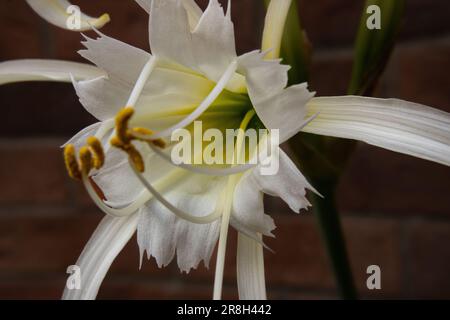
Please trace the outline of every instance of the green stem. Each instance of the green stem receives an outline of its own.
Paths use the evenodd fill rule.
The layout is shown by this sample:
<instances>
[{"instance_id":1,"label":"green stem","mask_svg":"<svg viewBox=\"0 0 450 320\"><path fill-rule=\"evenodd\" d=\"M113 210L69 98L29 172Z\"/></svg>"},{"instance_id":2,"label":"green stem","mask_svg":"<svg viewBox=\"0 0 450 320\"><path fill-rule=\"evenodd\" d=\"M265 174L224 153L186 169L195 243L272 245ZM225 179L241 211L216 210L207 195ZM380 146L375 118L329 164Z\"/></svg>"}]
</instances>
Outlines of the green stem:
<instances>
[{"instance_id":1,"label":"green stem","mask_svg":"<svg viewBox=\"0 0 450 320\"><path fill-rule=\"evenodd\" d=\"M322 194L323 198L316 195L312 198L314 212L319 225L323 241L325 245L335 275L337 287L341 297L347 300L357 299L357 293L354 284L351 270L348 258L345 241L341 226L339 214L336 205L335 195L336 187L336 183L330 182L325 183L315 181L314 184Z\"/></svg>"}]
</instances>

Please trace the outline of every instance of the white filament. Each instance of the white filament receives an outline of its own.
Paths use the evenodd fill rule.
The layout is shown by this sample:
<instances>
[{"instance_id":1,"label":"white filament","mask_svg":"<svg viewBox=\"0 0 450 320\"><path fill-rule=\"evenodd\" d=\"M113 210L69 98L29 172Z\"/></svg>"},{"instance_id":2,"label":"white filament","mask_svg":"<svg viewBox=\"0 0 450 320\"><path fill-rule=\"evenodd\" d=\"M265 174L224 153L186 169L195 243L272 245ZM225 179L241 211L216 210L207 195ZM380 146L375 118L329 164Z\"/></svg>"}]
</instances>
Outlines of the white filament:
<instances>
[{"instance_id":1,"label":"white filament","mask_svg":"<svg viewBox=\"0 0 450 320\"><path fill-rule=\"evenodd\" d=\"M148 62L145 64L138 78L129 98L126 106L129 107L134 107L143 91L145 85L156 65L157 60L155 56L152 55Z\"/></svg>"},{"instance_id":2,"label":"white filament","mask_svg":"<svg viewBox=\"0 0 450 320\"><path fill-rule=\"evenodd\" d=\"M122 217L130 215L137 211L141 207L148 201L150 200L151 196L147 190L143 190L139 195L137 199L132 203L123 208L117 209L118 208L113 208L105 204L105 203L98 195L87 175L83 175L82 181L89 195L100 210L101 209L104 213L113 217Z\"/></svg>"},{"instance_id":3,"label":"white filament","mask_svg":"<svg viewBox=\"0 0 450 320\"><path fill-rule=\"evenodd\" d=\"M190 222L198 224L206 224L211 223L218 219L221 215L220 210L215 209L210 214L200 217L194 216L184 211L177 208L173 205L161 194L154 188L150 182L148 182L141 172L138 171L133 162L129 162L131 167L136 176L150 193L169 210L179 217Z\"/></svg>"},{"instance_id":4,"label":"white filament","mask_svg":"<svg viewBox=\"0 0 450 320\"><path fill-rule=\"evenodd\" d=\"M170 136L173 132L177 130L185 127L189 125L201 116L211 105L225 88L237 69L237 61L233 61L228 67L214 88L209 94L195 110L190 114L178 123L168 128L156 133L149 135L134 133L133 134L136 138L149 140L153 139L153 140Z\"/></svg>"}]
</instances>

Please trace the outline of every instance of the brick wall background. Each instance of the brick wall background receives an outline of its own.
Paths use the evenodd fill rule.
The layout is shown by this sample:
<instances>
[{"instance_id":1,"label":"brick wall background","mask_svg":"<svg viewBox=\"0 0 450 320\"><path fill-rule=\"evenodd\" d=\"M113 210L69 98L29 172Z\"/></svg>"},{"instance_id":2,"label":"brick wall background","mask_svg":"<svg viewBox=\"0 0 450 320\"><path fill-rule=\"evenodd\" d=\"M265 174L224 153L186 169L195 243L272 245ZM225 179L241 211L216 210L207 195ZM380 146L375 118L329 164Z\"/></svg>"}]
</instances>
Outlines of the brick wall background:
<instances>
[{"instance_id":1,"label":"brick wall background","mask_svg":"<svg viewBox=\"0 0 450 320\"><path fill-rule=\"evenodd\" d=\"M71 85L49 83L10 84L0 87L0 103L3 117L0 128L0 298L59 298L66 279L65 268L75 261L102 216L80 187L66 177L59 147L69 137L95 120L80 106ZM450 298L450 198L450 170L443 166L360 144L339 187L339 202L353 270L361 296L365 298ZM450 59L450 3L446 0L408 0L405 21L396 50L375 94L380 97L396 97L430 105L450 112ZM336 298L334 282L312 213L295 215L277 201L269 198L267 211L273 215L277 223L276 238L268 243L277 253L265 252L269 298L297 299ZM321 95L344 94L350 74L353 44L363 1L337 0L301 1L299 5L305 28L314 47L311 87ZM209 271L202 267L188 275L181 275L174 264L163 270L158 270L153 261L145 263L143 270L138 271L138 250L134 239L121 254L108 274L100 293L99 298L211 298L214 264ZM0 0L0 60L27 58L53 58L82 61L75 51L81 48L79 34L64 31L45 23L22 0ZM103 32L147 50L147 15L131 0L74 1L92 15L110 12L112 21ZM240 53L258 47L264 14L260 0L233 0L233 14ZM232 232L228 252L225 285L225 298L236 298L235 279L235 234ZM369 292L365 287L366 266L378 264L382 270L382 290Z\"/></svg>"}]
</instances>

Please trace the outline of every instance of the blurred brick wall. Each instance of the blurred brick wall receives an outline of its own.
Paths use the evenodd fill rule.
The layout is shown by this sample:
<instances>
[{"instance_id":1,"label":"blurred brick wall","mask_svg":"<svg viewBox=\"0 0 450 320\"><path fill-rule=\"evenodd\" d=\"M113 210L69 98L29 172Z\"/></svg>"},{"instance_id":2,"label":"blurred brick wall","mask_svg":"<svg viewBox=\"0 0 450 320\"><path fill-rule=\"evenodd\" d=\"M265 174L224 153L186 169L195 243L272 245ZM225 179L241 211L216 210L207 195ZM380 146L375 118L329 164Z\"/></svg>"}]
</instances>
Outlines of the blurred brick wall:
<instances>
[{"instance_id":1,"label":"blurred brick wall","mask_svg":"<svg viewBox=\"0 0 450 320\"><path fill-rule=\"evenodd\" d=\"M94 120L80 105L70 85L49 83L11 84L0 88L0 102L3 118L0 134L0 298L59 298L65 283L67 266L74 263L102 215L93 205L81 188L66 177L59 147L66 139ZM450 170L446 167L361 144L354 155L340 186L339 203L353 269L361 296L367 298L450 298L450 198ZM449 83L450 29L449 21L450 3L446 0L408 0L405 23L396 50L377 91L377 96L407 99L450 111ZM265 253L269 298L336 298L336 292L330 268L311 212L296 216L276 200L268 199L268 211L277 221L276 239L267 242L277 253ZM304 1L299 2L304 26L315 49L310 87L322 95L344 94L350 74L352 47L363 1L337 0ZM138 271L138 250L134 239L116 260L100 292L100 298L211 298L214 264L209 271L202 267L188 275L181 275L174 264L159 271L153 261L145 263L143 270ZM54 58L82 61L75 51L81 48L79 34L64 31L43 22L22 0L0 0L0 60L27 58ZM144 49L148 48L146 14L131 0L74 1L90 14L110 13L113 21L102 31ZM258 47L264 13L259 0L233 0L233 11L239 50L244 52ZM225 297L236 298L235 279L235 233L232 233L228 250L225 286ZM370 292L365 288L366 266L378 264L382 271L382 291Z\"/></svg>"}]
</instances>

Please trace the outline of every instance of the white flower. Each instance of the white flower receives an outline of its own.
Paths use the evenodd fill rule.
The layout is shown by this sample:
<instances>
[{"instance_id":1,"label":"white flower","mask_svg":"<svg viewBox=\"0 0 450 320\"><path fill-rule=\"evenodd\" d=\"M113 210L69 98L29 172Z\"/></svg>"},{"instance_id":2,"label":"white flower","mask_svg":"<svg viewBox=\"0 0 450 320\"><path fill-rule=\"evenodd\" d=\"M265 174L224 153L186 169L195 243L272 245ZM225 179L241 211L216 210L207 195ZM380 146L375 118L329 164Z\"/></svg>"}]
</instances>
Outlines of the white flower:
<instances>
[{"instance_id":1,"label":"white flower","mask_svg":"<svg viewBox=\"0 0 450 320\"><path fill-rule=\"evenodd\" d=\"M158 147L137 141L133 144L128 139L158 139L166 137L179 128L189 127L194 120L201 119L206 127L225 128L248 128L260 122L268 129L279 129L281 141L285 141L300 131L359 140L389 149L450 165L450 117L447 113L428 107L400 100L357 97L313 97L304 84L286 88L288 67L281 64L279 60L268 60L267 55L276 53L285 15L291 1L280 1L277 10L269 10L265 31L265 50L271 43L275 53L254 51L238 57L235 50L234 29L228 11L225 15L217 0L211 0L204 14L192 0L139 0L139 4L149 12L151 54L101 34L97 40L86 38L81 55L95 64L98 68L61 62L17 61L0 63L0 83L33 80L68 81L69 72L82 105L100 121L82 131L68 142L80 150L81 173L86 187L95 201L107 214L84 249L77 263L82 269L82 290L65 290L64 299L94 299L101 283L115 257L137 230L140 250L155 258L159 266L166 266L176 255L180 269L187 272L204 260L207 265L219 237L214 297L220 299L228 225L238 229L238 285L240 298L265 299L265 291L262 235L271 236L275 226L273 220L263 212L263 193L281 197L296 212L309 206L305 189L314 190L284 152L280 149L280 171L274 176L262 176L258 169L244 165L221 168L213 167L175 166ZM156 134L122 130L129 120L132 127L152 128ZM132 161L121 151L109 146L111 136L119 137L117 145L128 151ZM100 199L89 180L90 176L101 189L107 201ZM88 148L84 147L87 137L95 136L98 140L90 140ZM96 141L102 141L105 148L99 151ZM74 160L74 150L69 148L69 160ZM140 159L145 167L145 173L139 172ZM77 167L77 162L69 161L69 166ZM91 171L91 163L99 169Z\"/></svg>"}]
</instances>

